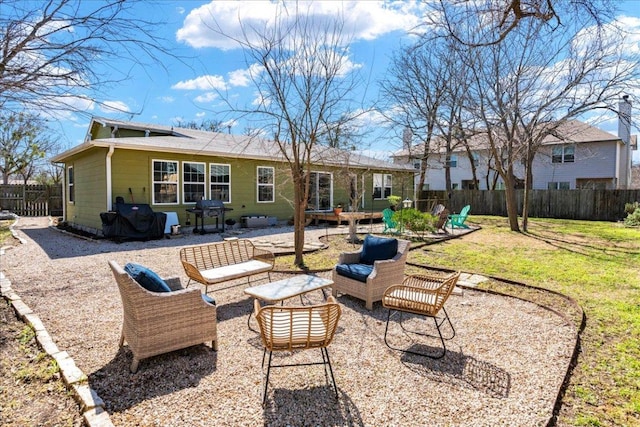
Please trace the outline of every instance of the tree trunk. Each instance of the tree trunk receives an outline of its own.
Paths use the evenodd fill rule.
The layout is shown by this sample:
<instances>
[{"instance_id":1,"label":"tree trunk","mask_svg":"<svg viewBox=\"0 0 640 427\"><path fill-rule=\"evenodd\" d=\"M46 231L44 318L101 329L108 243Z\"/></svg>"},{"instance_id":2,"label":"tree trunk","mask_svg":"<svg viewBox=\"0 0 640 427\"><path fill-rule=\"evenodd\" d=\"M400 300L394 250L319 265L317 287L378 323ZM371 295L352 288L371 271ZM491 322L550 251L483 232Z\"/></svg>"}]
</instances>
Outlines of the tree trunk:
<instances>
[{"instance_id":1,"label":"tree trunk","mask_svg":"<svg viewBox=\"0 0 640 427\"><path fill-rule=\"evenodd\" d=\"M520 232L518 221L517 198L516 199L515 181L512 170L508 170L505 176L505 189L506 205L509 222L511 231Z\"/></svg>"},{"instance_id":2,"label":"tree trunk","mask_svg":"<svg viewBox=\"0 0 640 427\"><path fill-rule=\"evenodd\" d=\"M294 180L294 244L295 258L294 262L297 267L304 267L304 260L303 255L305 236L304 237L305 225L305 213L306 203L304 187L304 177L296 176Z\"/></svg>"},{"instance_id":3,"label":"tree trunk","mask_svg":"<svg viewBox=\"0 0 640 427\"><path fill-rule=\"evenodd\" d=\"M533 183L532 162L531 158L529 158L526 163L525 186L523 198L522 221L522 228L524 232L528 232L528 204L530 195L530 191L532 188Z\"/></svg>"}]
</instances>

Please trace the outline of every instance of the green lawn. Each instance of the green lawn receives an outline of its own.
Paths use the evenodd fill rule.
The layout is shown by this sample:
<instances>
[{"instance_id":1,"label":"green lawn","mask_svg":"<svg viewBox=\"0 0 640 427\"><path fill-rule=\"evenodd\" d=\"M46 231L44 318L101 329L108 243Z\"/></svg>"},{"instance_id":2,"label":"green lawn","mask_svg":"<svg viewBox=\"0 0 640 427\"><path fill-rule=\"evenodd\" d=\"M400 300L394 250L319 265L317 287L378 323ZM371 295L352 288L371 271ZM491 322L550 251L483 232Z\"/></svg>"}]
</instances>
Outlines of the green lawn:
<instances>
[{"instance_id":1,"label":"green lawn","mask_svg":"<svg viewBox=\"0 0 640 427\"><path fill-rule=\"evenodd\" d=\"M640 425L640 228L627 228L617 223L540 219L531 220L528 234L511 233L505 218L474 216L469 218L483 229L464 238L452 240L412 252L410 260L425 264L501 277L560 292L572 297L583 307L588 319L582 337L582 346L580 355L563 402L558 425L619 426Z\"/></svg>"}]
</instances>

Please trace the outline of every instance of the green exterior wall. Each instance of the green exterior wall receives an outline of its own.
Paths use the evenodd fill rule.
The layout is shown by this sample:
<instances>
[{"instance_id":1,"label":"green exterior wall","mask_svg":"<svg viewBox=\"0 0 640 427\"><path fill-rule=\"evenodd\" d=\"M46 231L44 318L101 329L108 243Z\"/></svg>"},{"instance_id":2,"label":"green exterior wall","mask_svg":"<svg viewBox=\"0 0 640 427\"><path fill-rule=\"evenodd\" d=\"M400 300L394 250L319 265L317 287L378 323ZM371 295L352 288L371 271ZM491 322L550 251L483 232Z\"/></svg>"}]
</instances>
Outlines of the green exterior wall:
<instances>
[{"instance_id":1,"label":"green exterior wall","mask_svg":"<svg viewBox=\"0 0 640 427\"><path fill-rule=\"evenodd\" d=\"M193 207L193 203L182 204L182 176L183 162L201 162L206 164L206 193L209 198L209 163L229 164L231 172L231 202L225 205L233 210L226 213L224 217L239 220L242 215L262 215L273 216L282 221L292 218L293 210L292 200L293 188L288 165L278 162L247 159L235 159L187 154L145 151L115 148L111 159L112 171L112 205L119 195L128 203L149 203L155 212L176 212L181 224L185 225L188 215L192 226L195 221L193 214L187 214L186 209ZM71 204L66 200L66 220L82 228L101 230L102 226L99 214L107 210L106 165L107 148L95 147L67 159L66 166L74 166L75 182L75 203ZM153 204L152 160L178 161L178 204ZM258 203L256 180L258 166L275 167L275 202ZM359 191L363 181L361 177L364 173L365 207L358 205L358 211L380 211L389 205L386 200L372 200L373 173L389 173L383 170L361 171L355 170L351 171L359 174L357 179ZM342 203L345 208L348 204L349 185L339 179L339 169L317 166L312 171L333 173L333 204ZM412 198L414 194L410 193L413 172L394 173L392 194ZM401 194L401 187L405 188L405 194ZM99 127L99 131L110 129ZM403 179L407 185L401 186Z\"/></svg>"},{"instance_id":2,"label":"green exterior wall","mask_svg":"<svg viewBox=\"0 0 640 427\"><path fill-rule=\"evenodd\" d=\"M74 187L75 199L73 203L69 203L68 186L65 190L65 197L66 221L91 228L101 229L101 221L98 214L105 211L107 206L106 193L106 165L105 161L107 149L97 148L90 151L84 152L68 160L65 166L65 174L68 166L73 166L74 172Z\"/></svg>"}]
</instances>

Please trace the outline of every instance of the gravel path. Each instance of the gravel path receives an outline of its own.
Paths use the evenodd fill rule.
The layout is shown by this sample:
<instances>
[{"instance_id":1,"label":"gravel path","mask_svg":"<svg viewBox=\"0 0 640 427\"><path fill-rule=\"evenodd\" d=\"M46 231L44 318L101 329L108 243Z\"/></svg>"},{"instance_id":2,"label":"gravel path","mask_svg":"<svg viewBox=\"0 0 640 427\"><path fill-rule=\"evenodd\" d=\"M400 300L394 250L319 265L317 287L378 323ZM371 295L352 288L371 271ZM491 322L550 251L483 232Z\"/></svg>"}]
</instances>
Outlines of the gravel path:
<instances>
[{"instance_id":1,"label":"gravel path","mask_svg":"<svg viewBox=\"0 0 640 427\"><path fill-rule=\"evenodd\" d=\"M444 359L434 361L389 350L383 343L386 312L378 303L370 313L361 302L345 295L338 299L344 308L338 334L329 349L340 396L337 403L319 366L278 369L273 372L266 408L261 406L261 369L262 349L259 337L248 329L245 322L253 304L239 286L214 293L218 304L219 352L203 345L144 360L136 374L128 372L131 356L127 347L118 348L122 316L119 294L106 261L113 259L122 264L132 261L145 264L164 276L179 275L186 282L178 257L179 246L220 239L219 235L186 235L180 238L118 244L107 241L88 241L53 230L39 218L22 218L15 227L26 243L6 251L1 268L18 294L40 317L60 349L66 350L89 378L90 385L104 401L115 426L306 425L508 426L529 426L546 425L573 351L575 329L557 316L531 303L474 291L451 297L446 306L457 332ZM426 338L418 343L409 341L392 322L392 338L397 345L424 349L438 344ZM321 352L309 351L294 355L278 356L284 362L319 359ZM307 297L311 302L320 301L321 293ZM312 230L306 236L313 240Z\"/></svg>"}]
</instances>

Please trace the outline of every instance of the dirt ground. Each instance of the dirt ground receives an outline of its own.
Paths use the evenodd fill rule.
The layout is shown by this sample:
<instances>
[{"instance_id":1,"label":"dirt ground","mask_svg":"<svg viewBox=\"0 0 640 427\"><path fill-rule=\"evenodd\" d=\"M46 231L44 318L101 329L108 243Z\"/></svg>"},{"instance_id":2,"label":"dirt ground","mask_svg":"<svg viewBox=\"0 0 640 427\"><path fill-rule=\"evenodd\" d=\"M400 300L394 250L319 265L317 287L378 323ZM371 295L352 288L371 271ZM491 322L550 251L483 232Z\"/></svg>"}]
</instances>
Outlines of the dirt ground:
<instances>
[{"instance_id":1,"label":"dirt ground","mask_svg":"<svg viewBox=\"0 0 640 427\"><path fill-rule=\"evenodd\" d=\"M4 299L0 299L0 425L7 427L42 426L82 426L83 422L78 406L72 397L67 392L54 361L41 351L36 342L32 330L17 318L14 309Z\"/></svg>"}]
</instances>

